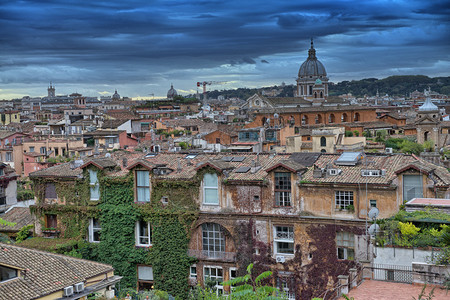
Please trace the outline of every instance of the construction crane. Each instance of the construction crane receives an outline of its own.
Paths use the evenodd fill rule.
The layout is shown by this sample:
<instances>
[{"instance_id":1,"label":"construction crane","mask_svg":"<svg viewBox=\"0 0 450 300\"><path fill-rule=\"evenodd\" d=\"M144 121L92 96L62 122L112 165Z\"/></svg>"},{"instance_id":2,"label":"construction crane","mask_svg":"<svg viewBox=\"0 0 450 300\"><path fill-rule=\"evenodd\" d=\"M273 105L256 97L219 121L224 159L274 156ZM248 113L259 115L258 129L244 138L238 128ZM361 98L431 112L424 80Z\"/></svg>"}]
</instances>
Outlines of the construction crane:
<instances>
[{"instance_id":1,"label":"construction crane","mask_svg":"<svg viewBox=\"0 0 450 300\"><path fill-rule=\"evenodd\" d=\"M218 85L227 83L227 81L205 81L201 82L197 82L197 87L203 86L203 105L207 104L206 103L207 98L206 91L206 86L209 85Z\"/></svg>"}]
</instances>

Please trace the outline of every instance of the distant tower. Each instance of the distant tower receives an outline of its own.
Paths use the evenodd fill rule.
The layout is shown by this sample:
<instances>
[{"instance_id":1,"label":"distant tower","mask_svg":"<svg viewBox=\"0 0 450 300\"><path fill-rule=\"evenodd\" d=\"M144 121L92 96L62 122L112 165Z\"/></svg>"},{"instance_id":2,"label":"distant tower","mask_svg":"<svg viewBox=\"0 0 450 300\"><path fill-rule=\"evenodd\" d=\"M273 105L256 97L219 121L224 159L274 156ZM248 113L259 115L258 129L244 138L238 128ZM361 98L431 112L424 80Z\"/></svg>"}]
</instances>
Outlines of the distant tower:
<instances>
[{"instance_id":1,"label":"distant tower","mask_svg":"<svg viewBox=\"0 0 450 300\"><path fill-rule=\"evenodd\" d=\"M53 84L50 81L50 86L48 88L48 97L50 98L55 97L55 87L51 85Z\"/></svg>"},{"instance_id":2,"label":"distant tower","mask_svg":"<svg viewBox=\"0 0 450 300\"><path fill-rule=\"evenodd\" d=\"M122 99L121 98L116 89L115 92L112 96L112 100L114 101Z\"/></svg>"},{"instance_id":3,"label":"distant tower","mask_svg":"<svg viewBox=\"0 0 450 300\"><path fill-rule=\"evenodd\" d=\"M171 84L171 87L167 93L167 98L171 100L175 99L173 98L177 96L177 91L173 88L173 84Z\"/></svg>"},{"instance_id":4,"label":"distant tower","mask_svg":"<svg viewBox=\"0 0 450 300\"><path fill-rule=\"evenodd\" d=\"M442 117L437 106L432 102L430 97L427 95L426 101L418 109L417 114L414 125L415 125L417 132L417 142L422 144L426 141L432 141L434 145L441 147L440 134L440 124L442 120Z\"/></svg>"},{"instance_id":5,"label":"distant tower","mask_svg":"<svg viewBox=\"0 0 450 300\"><path fill-rule=\"evenodd\" d=\"M308 57L306 61L302 63L298 73L297 84L297 95L311 100L318 99L326 99L328 95L328 79L327 74L325 68L321 62L317 59L316 55L316 51L313 44L313 39L311 39L311 47L308 51Z\"/></svg>"}]
</instances>

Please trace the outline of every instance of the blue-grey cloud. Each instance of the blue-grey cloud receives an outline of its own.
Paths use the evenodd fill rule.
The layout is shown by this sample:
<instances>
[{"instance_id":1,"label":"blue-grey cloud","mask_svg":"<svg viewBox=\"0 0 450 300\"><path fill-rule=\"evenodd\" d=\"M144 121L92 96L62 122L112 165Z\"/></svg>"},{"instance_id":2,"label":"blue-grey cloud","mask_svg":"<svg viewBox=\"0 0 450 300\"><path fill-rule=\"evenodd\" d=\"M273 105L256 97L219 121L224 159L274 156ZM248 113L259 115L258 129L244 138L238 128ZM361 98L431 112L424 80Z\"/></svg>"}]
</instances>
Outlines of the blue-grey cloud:
<instances>
[{"instance_id":1,"label":"blue-grey cloud","mask_svg":"<svg viewBox=\"0 0 450 300\"><path fill-rule=\"evenodd\" d=\"M93 89L102 84L120 85L130 96L148 93L139 90L139 85L156 84L155 92L164 95L167 81L180 80L180 88L189 91L191 82L226 76L245 85L284 81L288 82L305 58L310 38L315 38L318 55L335 78L352 79L362 75L362 70L373 77L389 74L389 70L409 70L415 66L430 75L448 73L446 66L450 60L448 7L446 1L358 1L356 6L354 2L325 0L307 1L175 1L114 0L100 1L29 0L25 1L0 1L0 83L25 89L29 84L44 84L49 81L58 82L58 86L70 88L72 84L87 85ZM282 62L281 56L295 61Z\"/></svg>"}]
</instances>

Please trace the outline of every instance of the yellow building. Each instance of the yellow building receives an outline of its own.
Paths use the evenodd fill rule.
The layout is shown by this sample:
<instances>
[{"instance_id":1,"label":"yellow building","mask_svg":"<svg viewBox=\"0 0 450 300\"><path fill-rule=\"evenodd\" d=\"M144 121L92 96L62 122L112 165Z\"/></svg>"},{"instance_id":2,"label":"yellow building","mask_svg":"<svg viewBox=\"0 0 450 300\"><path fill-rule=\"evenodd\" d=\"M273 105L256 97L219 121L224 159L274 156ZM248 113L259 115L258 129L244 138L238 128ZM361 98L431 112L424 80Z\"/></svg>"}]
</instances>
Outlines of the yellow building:
<instances>
[{"instance_id":1,"label":"yellow building","mask_svg":"<svg viewBox=\"0 0 450 300\"><path fill-rule=\"evenodd\" d=\"M10 110L8 111L2 111L0 114L0 125L7 125L13 122L16 123L20 123L20 111Z\"/></svg>"}]
</instances>

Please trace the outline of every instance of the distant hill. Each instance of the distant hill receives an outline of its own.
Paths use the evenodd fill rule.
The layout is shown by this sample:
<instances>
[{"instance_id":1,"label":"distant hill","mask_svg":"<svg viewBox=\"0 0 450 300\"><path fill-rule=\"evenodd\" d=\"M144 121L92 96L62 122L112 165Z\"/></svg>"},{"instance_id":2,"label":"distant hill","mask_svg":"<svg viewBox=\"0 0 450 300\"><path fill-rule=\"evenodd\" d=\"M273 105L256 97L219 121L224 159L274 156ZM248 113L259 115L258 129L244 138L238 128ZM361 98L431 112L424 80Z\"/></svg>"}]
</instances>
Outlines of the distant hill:
<instances>
[{"instance_id":1,"label":"distant hill","mask_svg":"<svg viewBox=\"0 0 450 300\"><path fill-rule=\"evenodd\" d=\"M392 76L382 79L371 78L359 80L343 81L329 86L329 95L340 95L350 93L357 97L363 97L364 95L375 96L378 89L380 95L388 94L392 96L409 96L410 93L416 90L421 92L425 89L431 88L431 90L442 94L450 95L450 77L438 77L432 78L421 75L409 75L405 76Z\"/></svg>"},{"instance_id":2,"label":"distant hill","mask_svg":"<svg viewBox=\"0 0 450 300\"><path fill-rule=\"evenodd\" d=\"M340 95L350 93L356 97L363 97L364 95L375 96L378 89L380 96L387 94L394 96L409 96L410 93L416 90L421 92L431 86L431 90L443 94L450 95L450 76L446 77L436 77L432 78L421 75L406 75L404 76L391 76L383 79L369 78L360 80L344 81L335 84L330 82L329 89L329 95ZM254 94L263 90L268 91L274 89L280 89L281 91L278 97L292 97L295 87L294 85L287 85L283 87L279 86L266 87L257 89L243 88L232 90L216 90L208 92L208 97L216 100L219 95L223 95L227 98L238 97L242 99L246 99Z\"/></svg>"}]
</instances>

